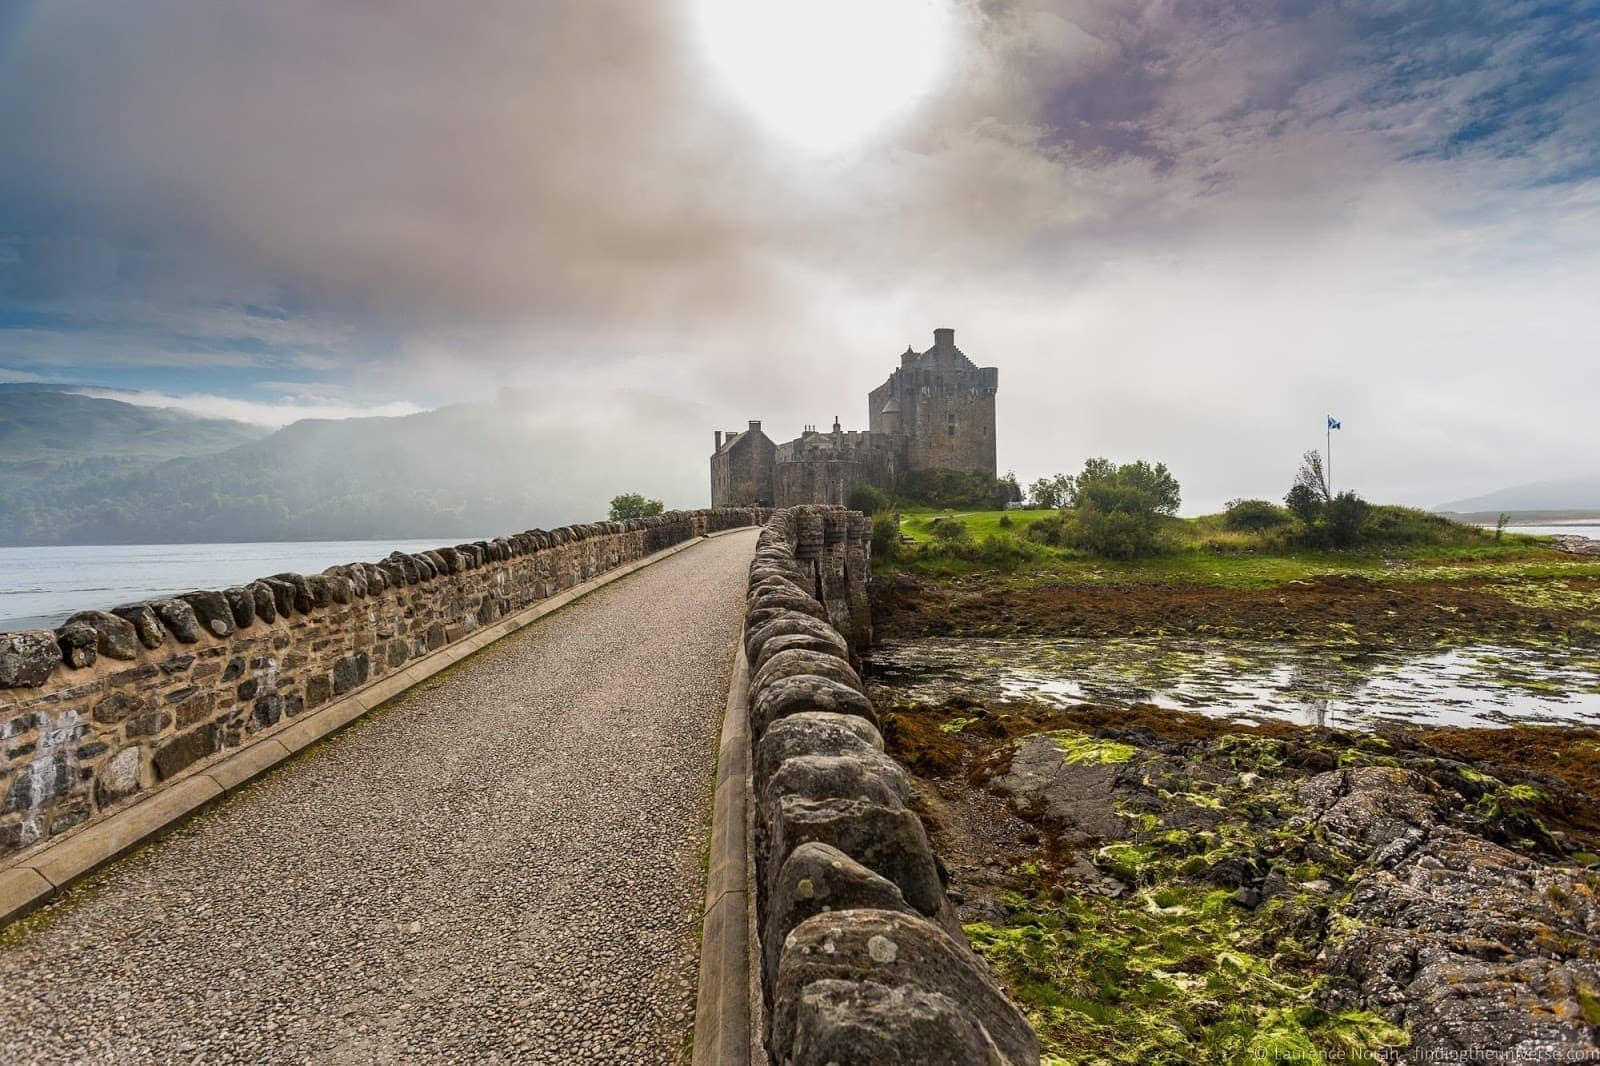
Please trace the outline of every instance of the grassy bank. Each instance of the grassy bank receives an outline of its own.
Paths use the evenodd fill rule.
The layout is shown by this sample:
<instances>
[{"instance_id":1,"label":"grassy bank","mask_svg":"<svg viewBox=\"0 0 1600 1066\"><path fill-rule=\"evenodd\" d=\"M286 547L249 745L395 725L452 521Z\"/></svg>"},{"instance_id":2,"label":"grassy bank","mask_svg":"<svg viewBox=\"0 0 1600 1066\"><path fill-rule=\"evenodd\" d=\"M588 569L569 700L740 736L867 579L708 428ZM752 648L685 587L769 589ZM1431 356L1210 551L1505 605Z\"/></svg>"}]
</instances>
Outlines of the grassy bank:
<instances>
[{"instance_id":1,"label":"grassy bank","mask_svg":"<svg viewBox=\"0 0 1600 1066\"><path fill-rule=\"evenodd\" d=\"M1028 535L1029 526L1053 519L1055 511L906 511L901 514L901 542L890 551L877 550L874 567L882 574L901 572L936 578L982 576L1014 586L1047 583L1082 585L1177 585L1260 590L1294 581L1348 574L1373 580L1448 581L1466 576L1510 579L1600 578L1600 560L1556 552L1548 538L1508 533L1497 539L1492 532L1430 516L1418 529L1415 512L1381 507L1380 513L1399 514L1391 539L1378 541L1360 550L1330 551L1295 547L1281 530L1256 533L1227 530L1220 515L1163 519L1158 536L1159 552L1146 558L1123 561L1098 558L1076 550L1038 542ZM965 538L938 535L953 522L966 528Z\"/></svg>"}]
</instances>

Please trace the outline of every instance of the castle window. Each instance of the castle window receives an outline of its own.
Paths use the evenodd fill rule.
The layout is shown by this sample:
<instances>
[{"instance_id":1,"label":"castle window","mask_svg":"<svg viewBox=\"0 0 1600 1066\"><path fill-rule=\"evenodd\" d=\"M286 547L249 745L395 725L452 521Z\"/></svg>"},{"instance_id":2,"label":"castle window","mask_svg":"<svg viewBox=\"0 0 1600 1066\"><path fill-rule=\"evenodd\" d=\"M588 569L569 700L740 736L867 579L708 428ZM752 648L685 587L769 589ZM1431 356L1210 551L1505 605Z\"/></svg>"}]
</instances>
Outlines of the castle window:
<instances>
[{"instance_id":1,"label":"castle window","mask_svg":"<svg viewBox=\"0 0 1600 1066\"><path fill-rule=\"evenodd\" d=\"M957 415L951 412L947 417L947 436L955 437L957 430Z\"/></svg>"}]
</instances>

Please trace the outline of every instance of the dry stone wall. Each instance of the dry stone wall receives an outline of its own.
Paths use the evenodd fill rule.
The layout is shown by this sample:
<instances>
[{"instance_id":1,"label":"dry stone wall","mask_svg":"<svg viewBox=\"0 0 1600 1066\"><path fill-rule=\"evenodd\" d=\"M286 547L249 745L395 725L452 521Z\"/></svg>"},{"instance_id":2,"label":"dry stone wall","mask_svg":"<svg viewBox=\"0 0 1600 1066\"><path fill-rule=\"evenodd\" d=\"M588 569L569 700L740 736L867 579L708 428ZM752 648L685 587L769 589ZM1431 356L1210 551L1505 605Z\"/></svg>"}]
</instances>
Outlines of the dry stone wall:
<instances>
[{"instance_id":1,"label":"dry stone wall","mask_svg":"<svg viewBox=\"0 0 1600 1066\"><path fill-rule=\"evenodd\" d=\"M946 895L945 877L918 816L911 810L909 776L885 751L876 713L856 670L857 655L871 636L865 598L871 523L862 515L835 507L796 507L777 512L762 532L750 571L744 642L751 672L748 699L753 768L756 913L768 1055L780 1066L823 1064L940 1063L1036 1064L1041 1054L1030 1024L996 987L985 963L972 952Z\"/></svg>"},{"instance_id":2,"label":"dry stone wall","mask_svg":"<svg viewBox=\"0 0 1600 1066\"><path fill-rule=\"evenodd\" d=\"M619 566L709 532L760 524L769 513L746 507L679 512L625 522L568 526L330 568L316 575L284 573L220 591L203 591L75 615L58 629L0 634L0 857L87 821L203 762L407 666L409 662L511 614Z\"/></svg>"}]
</instances>

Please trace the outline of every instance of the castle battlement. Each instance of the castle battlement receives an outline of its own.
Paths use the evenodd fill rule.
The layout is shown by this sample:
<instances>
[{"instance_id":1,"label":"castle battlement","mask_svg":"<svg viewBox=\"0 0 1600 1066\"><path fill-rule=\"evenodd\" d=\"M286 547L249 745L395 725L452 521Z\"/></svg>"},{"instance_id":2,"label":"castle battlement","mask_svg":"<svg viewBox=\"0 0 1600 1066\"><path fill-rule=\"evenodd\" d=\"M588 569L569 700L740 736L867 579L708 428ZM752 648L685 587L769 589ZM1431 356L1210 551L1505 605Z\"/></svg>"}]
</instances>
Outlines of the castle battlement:
<instances>
[{"instance_id":1,"label":"castle battlement","mask_svg":"<svg viewBox=\"0 0 1600 1066\"><path fill-rule=\"evenodd\" d=\"M843 430L837 417L826 433L808 425L798 438L778 445L764 435L759 421L750 421L747 431L717 431L711 465L713 506L791 506L808 503L844 504L856 487L866 483L889 491L907 474L936 469L997 474L995 400L998 384L998 368L977 366L955 344L954 329L935 329L933 346L920 353L908 346L886 381L868 394L868 430Z\"/></svg>"}]
</instances>

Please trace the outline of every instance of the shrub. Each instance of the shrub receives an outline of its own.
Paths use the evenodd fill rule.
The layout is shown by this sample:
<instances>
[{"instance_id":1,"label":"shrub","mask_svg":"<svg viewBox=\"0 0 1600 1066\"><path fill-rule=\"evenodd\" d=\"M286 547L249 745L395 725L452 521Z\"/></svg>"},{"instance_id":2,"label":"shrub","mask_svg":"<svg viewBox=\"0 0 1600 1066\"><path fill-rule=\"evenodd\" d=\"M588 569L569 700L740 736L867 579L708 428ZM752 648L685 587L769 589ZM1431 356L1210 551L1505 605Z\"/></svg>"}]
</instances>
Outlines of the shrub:
<instances>
[{"instance_id":1,"label":"shrub","mask_svg":"<svg viewBox=\"0 0 1600 1066\"><path fill-rule=\"evenodd\" d=\"M1236 499L1228 503L1223 518L1223 527L1231 531L1248 532L1258 532L1280 527L1292 523L1293 517L1290 512L1267 501L1256 499Z\"/></svg>"},{"instance_id":2,"label":"shrub","mask_svg":"<svg viewBox=\"0 0 1600 1066\"><path fill-rule=\"evenodd\" d=\"M948 544L959 544L970 543L972 539L971 533L966 524L957 518L949 517L941 517L933 520L928 527L931 536L937 541Z\"/></svg>"},{"instance_id":3,"label":"shrub","mask_svg":"<svg viewBox=\"0 0 1600 1066\"><path fill-rule=\"evenodd\" d=\"M1285 502L1288 510L1307 527L1313 526L1321 519L1323 508L1323 500L1308 484L1296 483L1286 495Z\"/></svg>"},{"instance_id":4,"label":"shrub","mask_svg":"<svg viewBox=\"0 0 1600 1066\"><path fill-rule=\"evenodd\" d=\"M874 515L871 540L871 551L875 560L890 561L899 557L901 548L900 541L899 520L894 514L882 513Z\"/></svg>"},{"instance_id":5,"label":"shrub","mask_svg":"<svg viewBox=\"0 0 1600 1066\"><path fill-rule=\"evenodd\" d=\"M1009 514L1002 514L998 520L997 525L1003 529L1009 529L1013 527L1014 523Z\"/></svg>"},{"instance_id":6,"label":"shrub","mask_svg":"<svg viewBox=\"0 0 1600 1066\"><path fill-rule=\"evenodd\" d=\"M1353 492L1347 491L1337 495L1326 505L1324 519L1328 541L1335 547L1345 548L1354 546L1361 539L1362 529L1370 509L1368 504Z\"/></svg>"},{"instance_id":7,"label":"shrub","mask_svg":"<svg viewBox=\"0 0 1600 1066\"><path fill-rule=\"evenodd\" d=\"M871 515L876 515L888 509L889 503L886 494L875 486L864 484L856 487L850 494L847 500L847 508Z\"/></svg>"},{"instance_id":8,"label":"shrub","mask_svg":"<svg viewBox=\"0 0 1600 1066\"><path fill-rule=\"evenodd\" d=\"M1114 559L1129 559L1154 553L1157 545L1156 536L1157 524L1154 512L1135 509L1103 509L1091 506L1079 508L1076 530L1071 534L1071 545L1098 556Z\"/></svg>"},{"instance_id":9,"label":"shrub","mask_svg":"<svg viewBox=\"0 0 1600 1066\"><path fill-rule=\"evenodd\" d=\"M986 536L981 542L978 552L979 561L1003 569L1008 569L1039 557L1039 548L1007 531Z\"/></svg>"},{"instance_id":10,"label":"shrub","mask_svg":"<svg viewBox=\"0 0 1600 1066\"><path fill-rule=\"evenodd\" d=\"M1064 547L1069 545L1076 528L1076 515L1072 512L1062 512L1031 523L1024 528L1023 536L1033 542L1054 547Z\"/></svg>"}]
</instances>

